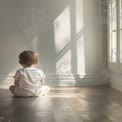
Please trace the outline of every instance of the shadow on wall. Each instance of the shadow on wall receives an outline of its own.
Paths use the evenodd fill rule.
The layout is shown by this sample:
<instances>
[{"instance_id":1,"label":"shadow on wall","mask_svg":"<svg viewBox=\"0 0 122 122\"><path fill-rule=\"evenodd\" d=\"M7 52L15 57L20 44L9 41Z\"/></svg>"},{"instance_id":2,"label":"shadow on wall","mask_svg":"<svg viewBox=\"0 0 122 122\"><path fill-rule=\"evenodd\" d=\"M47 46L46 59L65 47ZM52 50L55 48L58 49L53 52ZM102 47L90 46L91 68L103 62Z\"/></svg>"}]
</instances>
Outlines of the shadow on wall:
<instances>
[{"instance_id":1,"label":"shadow on wall","mask_svg":"<svg viewBox=\"0 0 122 122\"><path fill-rule=\"evenodd\" d=\"M12 77L15 72L21 66L18 66L18 56L21 51L29 49L34 50L38 52L40 56L40 61L38 67L42 69L46 73L47 77L47 84L52 85L58 86L63 85L77 86L81 84L81 80L86 76L87 72L92 72L88 67L93 63L89 64L88 58L86 52L88 52L87 45L90 43L86 42L86 35L89 36L89 32L84 31L84 23L85 19L84 10L86 5L86 1L84 5L84 0L66 0L68 1L62 0L35 0L37 1L31 0L18 1L14 0L0 0L0 27L1 25L0 32L0 53L1 57L0 62L0 83L4 83L8 77ZM94 49L90 52L95 54L93 58L95 57L92 61L96 60L96 52L95 53ZM86 27L90 28L93 23L92 23ZM91 49L95 47L91 44ZM85 22L86 25L90 22ZM93 0L95 4L96 1L97 0ZM94 38L90 40L91 42ZM94 28L96 29L96 25Z\"/></svg>"}]
</instances>

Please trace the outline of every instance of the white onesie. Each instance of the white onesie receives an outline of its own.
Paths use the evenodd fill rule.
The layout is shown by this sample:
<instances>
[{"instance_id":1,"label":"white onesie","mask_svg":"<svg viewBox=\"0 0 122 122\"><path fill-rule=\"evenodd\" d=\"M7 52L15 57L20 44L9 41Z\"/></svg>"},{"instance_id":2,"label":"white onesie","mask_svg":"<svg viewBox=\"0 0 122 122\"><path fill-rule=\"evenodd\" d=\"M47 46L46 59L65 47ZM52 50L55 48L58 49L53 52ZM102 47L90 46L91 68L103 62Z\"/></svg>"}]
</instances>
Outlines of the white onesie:
<instances>
[{"instance_id":1,"label":"white onesie","mask_svg":"<svg viewBox=\"0 0 122 122\"><path fill-rule=\"evenodd\" d=\"M19 86L15 88L15 94L18 96L35 96L44 95L49 91L49 87L45 86L42 86L42 85L41 81L45 79L45 76L42 70L39 69L34 67L25 67L27 68L23 68L18 70L17 71L14 77L15 80L19 80Z\"/></svg>"}]
</instances>

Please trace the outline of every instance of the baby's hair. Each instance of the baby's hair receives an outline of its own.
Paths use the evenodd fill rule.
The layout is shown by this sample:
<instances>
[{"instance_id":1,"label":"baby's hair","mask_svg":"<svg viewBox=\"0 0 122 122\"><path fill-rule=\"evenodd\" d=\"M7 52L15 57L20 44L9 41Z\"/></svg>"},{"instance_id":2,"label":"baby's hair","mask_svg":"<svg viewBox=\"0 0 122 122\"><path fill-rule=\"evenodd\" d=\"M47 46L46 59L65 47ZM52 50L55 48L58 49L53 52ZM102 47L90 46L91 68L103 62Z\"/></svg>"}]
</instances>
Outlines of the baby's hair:
<instances>
[{"instance_id":1,"label":"baby's hair","mask_svg":"<svg viewBox=\"0 0 122 122\"><path fill-rule=\"evenodd\" d=\"M37 53L33 51L27 50L22 52L19 54L19 62L22 66L23 65L29 66L34 65L38 63L39 57Z\"/></svg>"}]
</instances>

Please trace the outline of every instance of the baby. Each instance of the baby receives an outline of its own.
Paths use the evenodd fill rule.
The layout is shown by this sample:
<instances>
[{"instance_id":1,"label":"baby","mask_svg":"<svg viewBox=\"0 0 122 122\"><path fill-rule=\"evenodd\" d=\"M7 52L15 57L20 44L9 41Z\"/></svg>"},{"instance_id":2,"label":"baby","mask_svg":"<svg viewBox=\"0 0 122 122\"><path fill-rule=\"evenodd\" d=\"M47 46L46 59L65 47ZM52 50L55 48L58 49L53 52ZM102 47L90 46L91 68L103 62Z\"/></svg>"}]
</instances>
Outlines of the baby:
<instances>
[{"instance_id":1,"label":"baby","mask_svg":"<svg viewBox=\"0 0 122 122\"><path fill-rule=\"evenodd\" d=\"M19 58L19 62L22 66L24 68L22 68L18 70L17 71L14 77L15 81L14 79L14 85L11 85L9 88L10 91L16 96L24 97L35 96L41 96L46 95L49 91L49 87L47 86L43 86L45 80L45 76L42 70L39 69L35 67L38 63L39 57L37 53L32 51L26 50L28 51L22 51L24 52L20 53Z\"/></svg>"}]
</instances>

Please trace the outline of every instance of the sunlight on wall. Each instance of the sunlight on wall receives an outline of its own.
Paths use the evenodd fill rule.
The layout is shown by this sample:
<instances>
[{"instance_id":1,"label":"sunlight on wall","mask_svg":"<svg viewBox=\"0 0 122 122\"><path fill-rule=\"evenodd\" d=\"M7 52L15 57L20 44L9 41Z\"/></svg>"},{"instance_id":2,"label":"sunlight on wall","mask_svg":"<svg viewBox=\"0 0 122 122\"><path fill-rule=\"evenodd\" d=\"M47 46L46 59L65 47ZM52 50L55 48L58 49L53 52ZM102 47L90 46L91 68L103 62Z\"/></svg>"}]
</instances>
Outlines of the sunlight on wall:
<instances>
[{"instance_id":1,"label":"sunlight on wall","mask_svg":"<svg viewBox=\"0 0 122 122\"><path fill-rule=\"evenodd\" d=\"M54 27L55 39L56 55L57 54L64 48L65 48L65 47L70 41L70 36L71 38L70 33L70 13L69 8L70 10L69 6L55 19L54 23Z\"/></svg>"},{"instance_id":2,"label":"sunlight on wall","mask_svg":"<svg viewBox=\"0 0 122 122\"><path fill-rule=\"evenodd\" d=\"M70 50L64 54L61 59L57 61L57 74L60 75L70 75L71 73L71 50Z\"/></svg>"},{"instance_id":3,"label":"sunlight on wall","mask_svg":"<svg viewBox=\"0 0 122 122\"><path fill-rule=\"evenodd\" d=\"M84 38L82 35L77 42L77 62L78 68L77 66L78 74L86 75L85 74L85 63L84 50Z\"/></svg>"},{"instance_id":4,"label":"sunlight on wall","mask_svg":"<svg viewBox=\"0 0 122 122\"><path fill-rule=\"evenodd\" d=\"M72 62L71 59L74 59L70 57L72 56L71 52L75 50L72 50L71 45L72 42L70 41L75 41L76 43L77 61L76 63L78 76L79 75L83 76L80 78L83 78L85 74L85 66L84 43L84 32L83 27L84 29L83 20L83 7L81 7L81 5L83 6L83 1L81 0L77 0L76 2L76 6L73 7L76 7L71 10L74 10L76 9L76 23L74 22L70 22L74 20L69 20L71 19L70 15L73 16L71 12L70 14L70 8L69 6L55 19L54 23L55 43L57 57L56 61L57 60L56 66L57 68L57 75L68 75L72 74L71 68L72 70L71 63ZM71 26L72 23L75 24L76 24L76 30L75 36L76 40L72 40L71 37L71 29L75 29L70 27L75 27L75 26Z\"/></svg>"},{"instance_id":5,"label":"sunlight on wall","mask_svg":"<svg viewBox=\"0 0 122 122\"><path fill-rule=\"evenodd\" d=\"M76 0L76 33L78 34L83 28L84 27L83 22L83 0Z\"/></svg>"},{"instance_id":6,"label":"sunlight on wall","mask_svg":"<svg viewBox=\"0 0 122 122\"><path fill-rule=\"evenodd\" d=\"M69 6L55 19L54 24L55 40L55 44L57 57L56 61L57 60L56 64L57 72L58 75L66 75L71 74L71 57L70 42L70 15L69 8L70 10Z\"/></svg>"},{"instance_id":7,"label":"sunlight on wall","mask_svg":"<svg viewBox=\"0 0 122 122\"><path fill-rule=\"evenodd\" d=\"M76 36L77 40L77 67L78 65L77 69L78 71L77 70L78 74L86 75L85 74L85 59L84 44L84 32L83 28L84 30L83 19L83 0L77 0L76 3L76 32L77 38ZM81 6L82 4L82 8Z\"/></svg>"},{"instance_id":8,"label":"sunlight on wall","mask_svg":"<svg viewBox=\"0 0 122 122\"><path fill-rule=\"evenodd\" d=\"M15 67L14 68L12 71L9 71L11 72L7 75L2 75L0 78L1 78L0 81L2 81L0 84L0 88L4 89L8 89L10 85L13 85L14 84L14 80L13 76L14 76L18 68L19 70L21 67L19 64Z\"/></svg>"}]
</instances>

